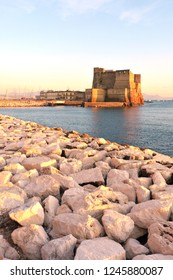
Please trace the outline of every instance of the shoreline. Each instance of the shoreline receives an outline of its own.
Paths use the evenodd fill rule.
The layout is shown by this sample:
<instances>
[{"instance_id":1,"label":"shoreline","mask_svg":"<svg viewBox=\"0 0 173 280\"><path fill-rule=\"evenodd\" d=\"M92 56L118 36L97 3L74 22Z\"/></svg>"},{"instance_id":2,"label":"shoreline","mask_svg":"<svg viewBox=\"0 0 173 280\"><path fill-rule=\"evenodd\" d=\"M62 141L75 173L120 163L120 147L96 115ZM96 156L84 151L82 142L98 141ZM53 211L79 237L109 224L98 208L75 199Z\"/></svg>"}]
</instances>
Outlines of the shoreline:
<instances>
[{"instance_id":1,"label":"shoreline","mask_svg":"<svg viewBox=\"0 0 173 280\"><path fill-rule=\"evenodd\" d=\"M26 99L21 99L19 100L0 100L0 108L10 108L23 107L21 108L28 107L34 107L61 106L74 106L88 108L86 107L111 108L117 108L130 107L124 102L89 102L81 101L75 100L77 101L65 100L46 100ZM133 105L132 107L139 106L141 105Z\"/></svg>"},{"instance_id":2,"label":"shoreline","mask_svg":"<svg viewBox=\"0 0 173 280\"><path fill-rule=\"evenodd\" d=\"M142 149L129 145L123 145L100 138L95 138L87 134L80 134L75 131L66 131L61 128L50 128L33 122L25 121L10 116L0 115L0 241L0 259L38 259L85 260L89 259L98 260L114 259L121 260L164 259L173 259L173 245L170 240L173 233L173 158L148 149Z\"/></svg>"}]
</instances>

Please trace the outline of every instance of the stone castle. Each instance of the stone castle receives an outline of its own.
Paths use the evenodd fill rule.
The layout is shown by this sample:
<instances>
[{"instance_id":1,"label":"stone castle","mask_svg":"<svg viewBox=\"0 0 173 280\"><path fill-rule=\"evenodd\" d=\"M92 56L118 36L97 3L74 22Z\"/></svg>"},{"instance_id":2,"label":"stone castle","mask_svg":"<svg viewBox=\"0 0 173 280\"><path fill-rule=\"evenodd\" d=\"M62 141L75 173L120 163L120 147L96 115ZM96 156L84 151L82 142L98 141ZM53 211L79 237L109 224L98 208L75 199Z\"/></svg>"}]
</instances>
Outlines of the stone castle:
<instances>
[{"instance_id":1,"label":"stone castle","mask_svg":"<svg viewBox=\"0 0 173 280\"><path fill-rule=\"evenodd\" d=\"M115 71L111 70L106 70L103 68L94 68L93 84L92 87L91 102L122 102L126 105L128 106L133 105L139 105L144 103L144 100L141 91L141 75L139 74L134 74L129 70L119 70Z\"/></svg>"}]
</instances>

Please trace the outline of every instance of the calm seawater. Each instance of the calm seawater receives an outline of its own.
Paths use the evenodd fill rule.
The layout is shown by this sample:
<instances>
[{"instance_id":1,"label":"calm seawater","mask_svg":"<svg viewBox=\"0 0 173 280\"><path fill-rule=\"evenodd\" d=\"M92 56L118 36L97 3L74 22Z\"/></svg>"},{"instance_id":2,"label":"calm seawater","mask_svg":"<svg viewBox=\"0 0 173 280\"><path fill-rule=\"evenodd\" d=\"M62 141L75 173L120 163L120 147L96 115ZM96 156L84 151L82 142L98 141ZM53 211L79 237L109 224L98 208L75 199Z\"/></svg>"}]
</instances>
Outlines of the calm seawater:
<instances>
[{"instance_id":1,"label":"calm seawater","mask_svg":"<svg viewBox=\"0 0 173 280\"><path fill-rule=\"evenodd\" d=\"M61 127L67 130L75 130L81 133L87 133L95 137L102 137L113 142L117 142L121 144L128 144L141 147L142 148L149 148L167 155L173 156L173 101L167 101L163 102L146 103L144 106L128 108L116 108L112 109L104 108L92 108L70 107L61 106L53 107L29 108L0 108L0 114L10 115L21 119L35 122L50 127Z\"/></svg>"}]
</instances>

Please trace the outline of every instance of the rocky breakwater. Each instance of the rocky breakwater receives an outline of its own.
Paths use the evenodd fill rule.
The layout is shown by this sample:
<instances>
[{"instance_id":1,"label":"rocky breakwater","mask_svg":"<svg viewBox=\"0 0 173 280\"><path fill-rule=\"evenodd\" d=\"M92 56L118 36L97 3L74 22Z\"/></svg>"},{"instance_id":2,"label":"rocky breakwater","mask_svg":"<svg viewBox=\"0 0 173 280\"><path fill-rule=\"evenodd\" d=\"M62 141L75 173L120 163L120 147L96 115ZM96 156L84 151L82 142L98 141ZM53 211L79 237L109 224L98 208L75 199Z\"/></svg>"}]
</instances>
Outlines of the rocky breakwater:
<instances>
[{"instance_id":1,"label":"rocky breakwater","mask_svg":"<svg viewBox=\"0 0 173 280\"><path fill-rule=\"evenodd\" d=\"M74 131L69 132L59 128L52 128L44 127L35 123L23 121L12 117L0 115L0 258L5 259L84 260L106 260L173 259L173 158L160 154L149 149L141 149L137 147L113 143L101 138L94 138L85 134L81 135Z\"/></svg>"}]
</instances>

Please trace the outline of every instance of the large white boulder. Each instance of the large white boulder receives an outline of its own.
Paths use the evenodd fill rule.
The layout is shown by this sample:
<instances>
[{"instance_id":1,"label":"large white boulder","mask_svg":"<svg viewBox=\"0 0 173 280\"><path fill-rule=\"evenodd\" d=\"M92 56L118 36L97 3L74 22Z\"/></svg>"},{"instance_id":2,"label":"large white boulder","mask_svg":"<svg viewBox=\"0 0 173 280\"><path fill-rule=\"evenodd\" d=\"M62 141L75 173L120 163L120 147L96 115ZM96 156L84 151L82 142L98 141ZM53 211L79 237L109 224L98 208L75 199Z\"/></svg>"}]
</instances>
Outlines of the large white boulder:
<instances>
[{"instance_id":1,"label":"large white boulder","mask_svg":"<svg viewBox=\"0 0 173 280\"><path fill-rule=\"evenodd\" d=\"M133 220L129 217L125 215L123 215L113 210L106 210L105 209L104 214L102 217L102 222L106 233L109 238L114 240L120 243L124 242L127 240L134 228L134 224Z\"/></svg>"},{"instance_id":2,"label":"large white boulder","mask_svg":"<svg viewBox=\"0 0 173 280\"><path fill-rule=\"evenodd\" d=\"M53 223L53 232L57 237L64 236L71 234L76 238L81 240L82 239L90 239L98 237L103 235L104 234L104 230L101 224L94 218L88 215L81 215L73 213L63 213L65 214L60 214L55 217Z\"/></svg>"},{"instance_id":3,"label":"large white boulder","mask_svg":"<svg viewBox=\"0 0 173 280\"><path fill-rule=\"evenodd\" d=\"M27 197L26 193L20 188L16 186L12 186L14 187L1 187L0 190L0 215L1 215L8 212L12 209L17 207L23 205Z\"/></svg>"},{"instance_id":4,"label":"large white boulder","mask_svg":"<svg viewBox=\"0 0 173 280\"><path fill-rule=\"evenodd\" d=\"M25 192L27 193L28 197L39 196L43 199L50 195L52 195L58 197L60 196L60 185L59 183L53 176L49 175L42 175L32 179L30 183L24 187Z\"/></svg>"},{"instance_id":5,"label":"large white boulder","mask_svg":"<svg viewBox=\"0 0 173 280\"><path fill-rule=\"evenodd\" d=\"M30 199L25 203L25 204L10 211L9 215L12 220L14 220L20 224L20 225L25 226L32 224L42 225L44 221L44 211L42 206L38 200L39 199L34 197Z\"/></svg>"},{"instance_id":6,"label":"large white boulder","mask_svg":"<svg viewBox=\"0 0 173 280\"><path fill-rule=\"evenodd\" d=\"M173 203L171 200L148 200L150 201L143 202L135 205L132 209L130 213L128 214L133 220L136 225L143 228L148 228L152 223L156 222L160 222L168 220L171 214L172 203Z\"/></svg>"},{"instance_id":7,"label":"large white boulder","mask_svg":"<svg viewBox=\"0 0 173 280\"><path fill-rule=\"evenodd\" d=\"M87 170L83 170L73 174L71 174L71 177L80 185L91 183L97 184L98 186L104 184L104 179L100 168L98 167L94 168L88 169Z\"/></svg>"},{"instance_id":8,"label":"large white boulder","mask_svg":"<svg viewBox=\"0 0 173 280\"><path fill-rule=\"evenodd\" d=\"M97 238L90 240L83 240L77 249L76 254L74 259L77 260L125 260L126 258L126 254L124 248L118 243L112 240L107 237L99 237L101 238Z\"/></svg>"},{"instance_id":9,"label":"large white boulder","mask_svg":"<svg viewBox=\"0 0 173 280\"><path fill-rule=\"evenodd\" d=\"M13 242L18 245L19 248L21 248L26 257L26 259L35 260L37 260L41 259L41 247L47 243L49 239L47 234L43 228L42 226L32 224L32 225L25 226L14 230L11 235Z\"/></svg>"},{"instance_id":10,"label":"large white boulder","mask_svg":"<svg viewBox=\"0 0 173 280\"><path fill-rule=\"evenodd\" d=\"M55 159L50 159L49 157L45 156L38 156L36 157L30 157L25 159L22 163L22 164L27 170L34 169L38 169L36 170L40 171L42 167L46 167L51 166L57 167L57 163Z\"/></svg>"}]
</instances>

